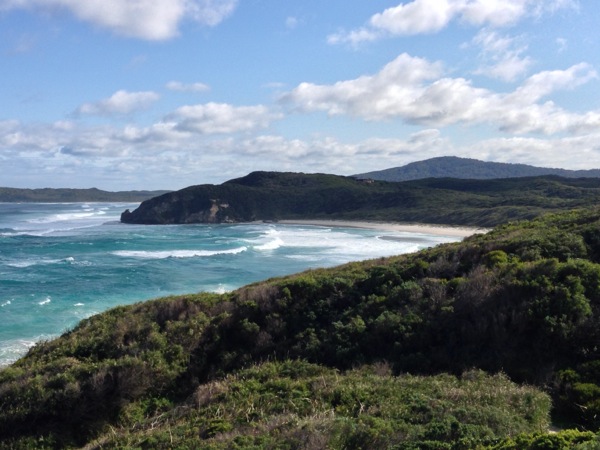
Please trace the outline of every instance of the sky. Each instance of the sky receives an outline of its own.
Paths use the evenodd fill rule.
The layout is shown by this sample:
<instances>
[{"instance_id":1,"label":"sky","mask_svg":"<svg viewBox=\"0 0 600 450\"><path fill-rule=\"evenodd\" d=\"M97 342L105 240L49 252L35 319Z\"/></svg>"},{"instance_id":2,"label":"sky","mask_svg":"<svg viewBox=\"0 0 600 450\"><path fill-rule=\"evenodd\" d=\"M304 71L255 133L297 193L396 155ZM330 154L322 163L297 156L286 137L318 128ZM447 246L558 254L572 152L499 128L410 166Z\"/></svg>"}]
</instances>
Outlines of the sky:
<instances>
[{"instance_id":1,"label":"sky","mask_svg":"<svg viewBox=\"0 0 600 450\"><path fill-rule=\"evenodd\" d=\"M574 169L600 169L600 3L595 0L87 0L0 0L0 186L26 188L98 188L108 190L178 189L197 184L216 184L259 170L349 175L396 167L438 156L458 156L482 160Z\"/></svg>"}]
</instances>

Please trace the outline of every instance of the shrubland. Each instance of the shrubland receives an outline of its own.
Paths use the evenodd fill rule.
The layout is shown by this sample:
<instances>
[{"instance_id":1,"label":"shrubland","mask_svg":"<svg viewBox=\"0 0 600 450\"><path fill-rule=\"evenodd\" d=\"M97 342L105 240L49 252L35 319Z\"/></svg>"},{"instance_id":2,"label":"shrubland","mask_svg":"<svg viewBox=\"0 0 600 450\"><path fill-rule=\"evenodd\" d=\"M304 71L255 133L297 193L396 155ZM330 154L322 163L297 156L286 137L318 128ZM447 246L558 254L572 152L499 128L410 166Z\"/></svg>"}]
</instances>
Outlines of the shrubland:
<instances>
[{"instance_id":1,"label":"shrubland","mask_svg":"<svg viewBox=\"0 0 600 450\"><path fill-rule=\"evenodd\" d=\"M490 232L412 254L354 263L267 280L221 295L205 293L165 298L117 308L83 321L58 339L37 344L25 357L0 372L0 445L9 448L225 448L570 449L599 448L600 400L600 209L585 209L501 225ZM565 431L549 433L551 423Z\"/></svg>"}]
</instances>

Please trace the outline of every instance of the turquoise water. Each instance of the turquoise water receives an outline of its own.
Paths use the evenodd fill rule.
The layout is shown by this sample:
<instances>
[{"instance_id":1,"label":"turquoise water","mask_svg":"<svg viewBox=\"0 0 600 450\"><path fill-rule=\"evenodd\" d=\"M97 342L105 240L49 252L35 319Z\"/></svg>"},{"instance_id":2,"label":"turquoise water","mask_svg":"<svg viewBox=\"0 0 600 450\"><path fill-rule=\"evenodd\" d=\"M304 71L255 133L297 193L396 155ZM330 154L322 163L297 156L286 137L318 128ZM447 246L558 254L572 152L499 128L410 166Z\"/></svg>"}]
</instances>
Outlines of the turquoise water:
<instances>
[{"instance_id":1,"label":"turquoise water","mask_svg":"<svg viewBox=\"0 0 600 450\"><path fill-rule=\"evenodd\" d=\"M122 210L135 208L137 204L111 203L78 203L64 204L0 203L0 367L15 360L37 341L54 337L74 326L80 320L115 306L168 295L202 291L225 292L252 282L313 268L334 266L342 263L414 251L443 242L455 241L460 238L357 229L268 224L207 225L180 225L158 226L120 224L119 217Z\"/></svg>"}]
</instances>

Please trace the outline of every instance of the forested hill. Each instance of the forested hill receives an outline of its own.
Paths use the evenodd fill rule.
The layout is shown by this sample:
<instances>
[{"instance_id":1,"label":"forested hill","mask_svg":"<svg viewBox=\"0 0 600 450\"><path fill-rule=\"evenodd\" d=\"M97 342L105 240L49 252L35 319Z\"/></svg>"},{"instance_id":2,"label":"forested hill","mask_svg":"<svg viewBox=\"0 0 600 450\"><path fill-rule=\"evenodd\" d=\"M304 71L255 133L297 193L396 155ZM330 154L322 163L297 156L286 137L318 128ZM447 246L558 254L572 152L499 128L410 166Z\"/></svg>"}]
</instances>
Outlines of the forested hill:
<instances>
[{"instance_id":1,"label":"forested hill","mask_svg":"<svg viewBox=\"0 0 600 450\"><path fill-rule=\"evenodd\" d=\"M598 448L600 421L600 211L595 208L541 217L529 222L507 224L459 243L442 245L417 253L318 270L252 284L231 293L183 295L117 308L83 321L57 340L39 343L23 358L0 373L0 448L163 448L254 449L258 448L563 450ZM550 419L571 431L549 434Z\"/></svg>"},{"instance_id":2,"label":"forested hill","mask_svg":"<svg viewBox=\"0 0 600 450\"><path fill-rule=\"evenodd\" d=\"M600 178L570 179L553 176L488 180L428 179L398 183L364 180L333 175L271 172L254 172L242 178L231 180L220 185L198 185L144 201L134 212L126 211L121 217L122 222L146 224L246 222L259 220L310 219L341 219L420 222L438 224L479 226L488 227L511 220L532 218L542 213L600 204Z\"/></svg>"},{"instance_id":3,"label":"forested hill","mask_svg":"<svg viewBox=\"0 0 600 450\"><path fill-rule=\"evenodd\" d=\"M455 157L435 157L427 160L411 163L404 166L392 168L355 175L358 178L369 178L378 180L395 182L429 178L493 179L500 178L527 177L550 175L555 175L567 178L578 178L587 177L596 178L600 177L600 169L582 170L570 170L551 168L544 168L521 164L515 164L492 162L486 162L474 159Z\"/></svg>"},{"instance_id":4,"label":"forested hill","mask_svg":"<svg viewBox=\"0 0 600 450\"><path fill-rule=\"evenodd\" d=\"M169 191L127 191L113 192L101 190L95 188L85 189L72 189L62 188L22 189L16 188L0 187L0 202L37 202L41 203L52 202L139 202L165 193Z\"/></svg>"}]
</instances>

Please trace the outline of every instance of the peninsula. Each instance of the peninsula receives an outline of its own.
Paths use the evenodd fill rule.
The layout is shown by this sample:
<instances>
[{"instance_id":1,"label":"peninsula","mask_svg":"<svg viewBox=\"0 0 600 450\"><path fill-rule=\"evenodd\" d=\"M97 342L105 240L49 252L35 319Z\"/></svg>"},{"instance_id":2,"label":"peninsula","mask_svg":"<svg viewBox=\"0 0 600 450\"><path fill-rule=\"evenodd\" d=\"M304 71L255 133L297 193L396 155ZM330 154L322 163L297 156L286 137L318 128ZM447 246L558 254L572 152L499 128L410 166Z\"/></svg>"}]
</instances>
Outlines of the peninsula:
<instances>
[{"instance_id":1,"label":"peninsula","mask_svg":"<svg viewBox=\"0 0 600 450\"><path fill-rule=\"evenodd\" d=\"M244 177L231 180L219 185L197 185L146 200L134 211L125 211L121 216L121 222L143 224L225 223L291 220L332 220L417 223L488 228L511 220L530 219L544 213L600 204L600 178L563 178L555 176L528 177L488 180L475 180L435 178L402 182L389 182L332 175L274 172L254 172Z\"/></svg>"}]
</instances>

